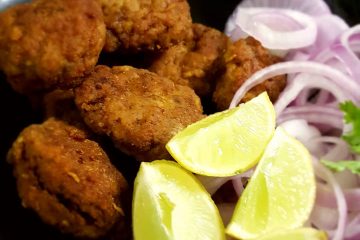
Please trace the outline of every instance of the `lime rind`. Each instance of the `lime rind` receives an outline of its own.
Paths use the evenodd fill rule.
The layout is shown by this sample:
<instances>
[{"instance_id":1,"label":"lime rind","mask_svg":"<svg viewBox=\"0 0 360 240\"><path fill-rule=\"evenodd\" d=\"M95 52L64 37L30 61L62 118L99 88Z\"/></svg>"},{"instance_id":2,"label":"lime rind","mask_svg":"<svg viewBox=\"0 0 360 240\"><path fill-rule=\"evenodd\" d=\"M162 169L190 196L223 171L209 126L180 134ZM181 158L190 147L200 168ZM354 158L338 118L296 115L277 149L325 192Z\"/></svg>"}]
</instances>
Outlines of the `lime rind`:
<instances>
[{"instance_id":1,"label":"lime rind","mask_svg":"<svg viewBox=\"0 0 360 240\"><path fill-rule=\"evenodd\" d=\"M273 135L275 127L275 110L266 92L235 108L209 116L189 126L172 138L166 146L167 149L177 162L185 168L193 172L201 175L222 177L227 176L232 176L246 171L255 166L260 159L263 152Z\"/></svg>"},{"instance_id":2,"label":"lime rind","mask_svg":"<svg viewBox=\"0 0 360 240\"><path fill-rule=\"evenodd\" d=\"M210 240L215 239L225 239L224 227L218 210L210 196L205 189L193 175L180 167L177 163L169 161L162 160L149 163L142 163L135 182L135 187L133 201L133 226L134 236L136 240L149 239L173 239L177 240L198 239Z\"/></svg>"},{"instance_id":3,"label":"lime rind","mask_svg":"<svg viewBox=\"0 0 360 240\"><path fill-rule=\"evenodd\" d=\"M311 157L308 151L302 144L292 137L287 134L283 129L277 128L273 137L266 149L253 175L236 206L233 216L226 230L229 235L239 238L248 239L254 239L261 235L270 233L274 231L293 229L301 227L308 218L312 210L315 199L315 180Z\"/></svg>"}]
</instances>

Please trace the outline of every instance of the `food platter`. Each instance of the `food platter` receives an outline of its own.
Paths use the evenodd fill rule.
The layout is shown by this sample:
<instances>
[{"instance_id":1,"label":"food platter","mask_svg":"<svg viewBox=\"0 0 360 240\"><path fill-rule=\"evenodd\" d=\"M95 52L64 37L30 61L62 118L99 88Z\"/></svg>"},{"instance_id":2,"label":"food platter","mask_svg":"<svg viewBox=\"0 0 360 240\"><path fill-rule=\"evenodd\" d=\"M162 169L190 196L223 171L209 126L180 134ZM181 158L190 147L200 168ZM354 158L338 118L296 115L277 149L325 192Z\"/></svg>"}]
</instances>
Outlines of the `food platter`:
<instances>
[{"instance_id":1,"label":"food platter","mask_svg":"<svg viewBox=\"0 0 360 240\"><path fill-rule=\"evenodd\" d=\"M10 86L4 80L4 76L0 74L0 107L1 111L0 118L0 155L2 160L0 164L0 240L27 239L50 239L54 240L67 239L73 239L69 236L66 236L58 233L58 231L42 223L38 217L32 212L23 208L16 192L15 180L12 175L12 168L6 161L6 153L19 132L30 123L41 122L40 112L30 110L32 104L24 97L14 93ZM224 28L225 22L238 2L235 0L229 0L221 2L217 1L189 0L194 21L203 23L221 30ZM138 166L120 166L130 170L123 174L129 179L134 179Z\"/></svg>"}]
</instances>

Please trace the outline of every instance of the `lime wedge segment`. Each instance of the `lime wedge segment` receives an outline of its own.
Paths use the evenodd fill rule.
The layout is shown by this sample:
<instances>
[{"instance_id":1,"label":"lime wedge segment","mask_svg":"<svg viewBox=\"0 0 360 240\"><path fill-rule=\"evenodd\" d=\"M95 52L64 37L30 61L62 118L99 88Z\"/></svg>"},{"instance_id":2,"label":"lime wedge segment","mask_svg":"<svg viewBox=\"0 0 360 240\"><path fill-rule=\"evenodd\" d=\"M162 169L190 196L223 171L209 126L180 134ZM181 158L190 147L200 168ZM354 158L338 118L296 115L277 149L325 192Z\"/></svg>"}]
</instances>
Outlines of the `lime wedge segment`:
<instances>
[{"instance_id":1,"label":"lime wedge segment","mask_svg":"<svg viewBox=\"0 0 360 240\"><path fill-rule=\"evenodd\" d=\"M273 137L266 149L254 173L236 206L233 216L226 230L228 234L241 239L253 239L270 233L276 231L283 231L301 227L308 218L314 205L315 195L315 180L311 157L308 151L302 144L292 137L287 134L283 129L277 128Z\"/></svg>"},{"instance_id":2,"label":"lime wedge segment","mask_svg":"<svg viewBox=\"0 0 360 240\"><path fill-rule=\"evenodd\" d=\"M257 240L327 240L328 238L325 232L324 231L320 231L312 228L300 228L298 229L290 230L272 233L263 237L258 238Z\"/></svg>"},{"instance_id":3,"label":"lime wedge segment","mask_svg":"<svg viewBox=\"0 0 360 240\"><path fill-rule=\"evenodd\" d=\"M224 227L220 216L218 210L210 196L196 178L190 173L174 162L162 160L149 163L143 162L136 178L134 187L133 206L133 228L135 240L141 240L158 239L165 240L169 239L180 240L203 239L201 240L225 239Z\"/></svg>"},{"instance_id":4,"label":"lime wedge segment","mask_svg":"<svg viewBox=\"0 0 360 240\"><path fill-rule=\"evenodd\" d=\"M257 164L266 146L273 135L275 128L275 111L267 93L263 93L246 103L232 109L209 116L187 127L172 138L168 143L166 147L175 160L185 168L197 174L209 176L230 176L238 174L247 170Z\"/></svg>"}]
</instances>

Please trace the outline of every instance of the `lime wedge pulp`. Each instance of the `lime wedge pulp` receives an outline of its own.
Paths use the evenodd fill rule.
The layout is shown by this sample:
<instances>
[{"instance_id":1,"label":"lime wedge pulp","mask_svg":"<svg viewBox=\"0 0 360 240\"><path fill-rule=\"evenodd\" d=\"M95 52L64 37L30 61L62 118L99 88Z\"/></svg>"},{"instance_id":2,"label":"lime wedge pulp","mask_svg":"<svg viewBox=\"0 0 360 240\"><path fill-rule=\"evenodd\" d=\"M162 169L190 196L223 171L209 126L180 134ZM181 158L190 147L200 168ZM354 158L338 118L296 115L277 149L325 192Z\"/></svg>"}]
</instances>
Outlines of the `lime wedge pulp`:
<instances>
[{"instance_id":1,"label":"lime wedge pulp","mask_svg":"<svg viewBox=\"0 0 360 240\"><path fill-rule=\"evenodd\" d=\"M180 240L203 239L201 240L225 239L224 227L217 208L209 195L197 179L175 162L161 160L148 163L142 163L135 181L133 201L133 230L135 240L141 240L158 239L165 240L169 239Z\"/></svg>"},{"instance_id":2,"label":"lime wedge pulp","mask_svg":"<svg viewBox=\"0 0 360 240\"><path fill-rule=\"evenodd\" d=\"M172 138L168 143L166 147L175 160L181 165L192 172L202 175L211 176L230 176L238 174L247 170L256 165L268 143L273 135L275 128L275 113L274 108L266 92L235 108L222 112L211 115L187 127Z\"/></svg>"},{"instance_id":3,"label":"lime wedge pulp","mask_svg":"<svg viewBox=\"0 0 360 240\"><path fill-rule=\"evenodd\" d=\"M326 233L312 228L301 228L297 229L291 230L277 232L269 234L265 236L256 239L259 240L326 240L328 239Z\"/></svg>"},{"instance_id":4,"label":"lime wedge pulp","mask_svg":"<svg viewBox=\"0 0 360 240\"><path fill-rule=\"evenodd\" d=\"M307 149L299 142L288 134L281 128L277 128L273 137L266 149L255 171L236 206L233 216L226 230L228 234L241 239L253 239L272 232L289 230L301 227L308 218L314 205L315 195L315 180L311 157Z\"/></svg>"}]
</instances>

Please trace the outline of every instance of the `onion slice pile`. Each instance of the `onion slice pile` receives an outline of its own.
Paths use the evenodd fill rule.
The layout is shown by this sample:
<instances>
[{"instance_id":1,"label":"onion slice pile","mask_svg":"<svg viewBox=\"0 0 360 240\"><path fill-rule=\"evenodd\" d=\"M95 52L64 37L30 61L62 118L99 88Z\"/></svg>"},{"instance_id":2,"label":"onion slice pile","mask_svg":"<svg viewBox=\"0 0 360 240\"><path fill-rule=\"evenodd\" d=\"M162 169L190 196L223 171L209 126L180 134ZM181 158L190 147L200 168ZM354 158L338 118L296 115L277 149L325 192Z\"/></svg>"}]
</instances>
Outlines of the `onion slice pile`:
<instances>
[{"instance_id":1,"label":"onion slice pile","mask_svg":"<svg viewBox=\"0 0 360 240\"><path fill-rule=\"evenodd\" d=\"M332 16L329 7L321 0L277 0L273 1L269 0L245 0L239 4L227 22L225 32L231 39L235 41L248 35L252 36L261 42L263 46L271 50L275 53L279 53L279 49L281 55L289 50L302 48L310 46L316 42L320 43L332 38L334 34L329 33L329 31L324 31L324 26L325 20L321 20L317 21L317 17L321 19L325 17L327 22L335 25L335 29L346 27L348 26L337 17L328 17Z\"/></svg>"},{"instance_id":2,"label":"onion slice pile","mask_svg":"<svg viewBox=\"0 0 360 240\"><path fill-rule=\"evenodd\" d=\"M298 82L294 80L289 83L286 89L279 98L275 105L279 117L285 106L297 97L292 95L298 95L301 90L308 88L316 88L325 89L337 96L340 101L351 100L355 102L360 102L360 86L351 78L342 72L327 65L315 62L305 61L288 61L290 62L277 63L256 72L238 89L230 105L230 109L238 105L245 94L255 86L273 77L284 74L303 73L315 75L316 80L311 79L311 77L301 79L297 85L294 84ZM320 79L316 76L321 76L324 78ZM289 88L293 88L290 94Z\"/></svg>"},{"instance_id":3,"label":"onion slice pile","mask_svg":"<svg viewBox=\"0 0 360 240\"><path fill-rule=\"evenodd\" d=\"M244 0L237 7L228 20L225 31L233 41L250 35L260 41L264 47L273 52L284 56L284 62L271 65L253 74L238 90L233 98L230 108L237 106L245 94L254 87L275 76L287 74L288 82L286 88L280 95L275 104L277 116L277 123L306 146L312 155L317 181L317 192L316 203L307 224L325 230L331 239L336 240L347 239L351 240L360 239L360 176L354 174L347 170L339 173L334 173L327 169L319 160L324 159L329 161L350 160L360 160L360 156L353 153L341 136L351 130L352 126L344 123L343 114L338 107L340 103L346 101L352 101L355 105L360 106L360 32L360 25L349 27L340 17L333 15L323 0ZM242 178L250 178L251 171L245 175L225 179L233 182L234 189L240 196L244 188ZM227 217L233 206L224 205L220 208L225 211ZM212 181L218 184L225 182L217 180Z\"/></svg>"},{"instance_id":4,"label":"onion slice pile","mask_svg":"<svg viewBox=\"0 0 360 240\"><path fill-rule=\"evenodd\" d=\"M297 10L312 16L318 16L331 14L330 8L328 6L324 1L320 0L243 0L239 6L240 7L269 7L281 9L290 9Z\"/></svg>"},{"instance_id":5,"label":"onion slice pile","mask_svg":"<svg viewBox=\"0 0 360 240\"><path fill-rule=\"evenodd\" d=\"M251 35L256 39L260 40L264 47L275 50L285 50L306 47L314 43L317 35L317 29L316 24L311 17L298 11L282 9L281 10L269 8L239 8L236 16L235 17L235 24L233 28L229 28L229 34L232 40L245 36ZM238 25L241 28L237 28Z\"/></svg>"}]
</instances>

